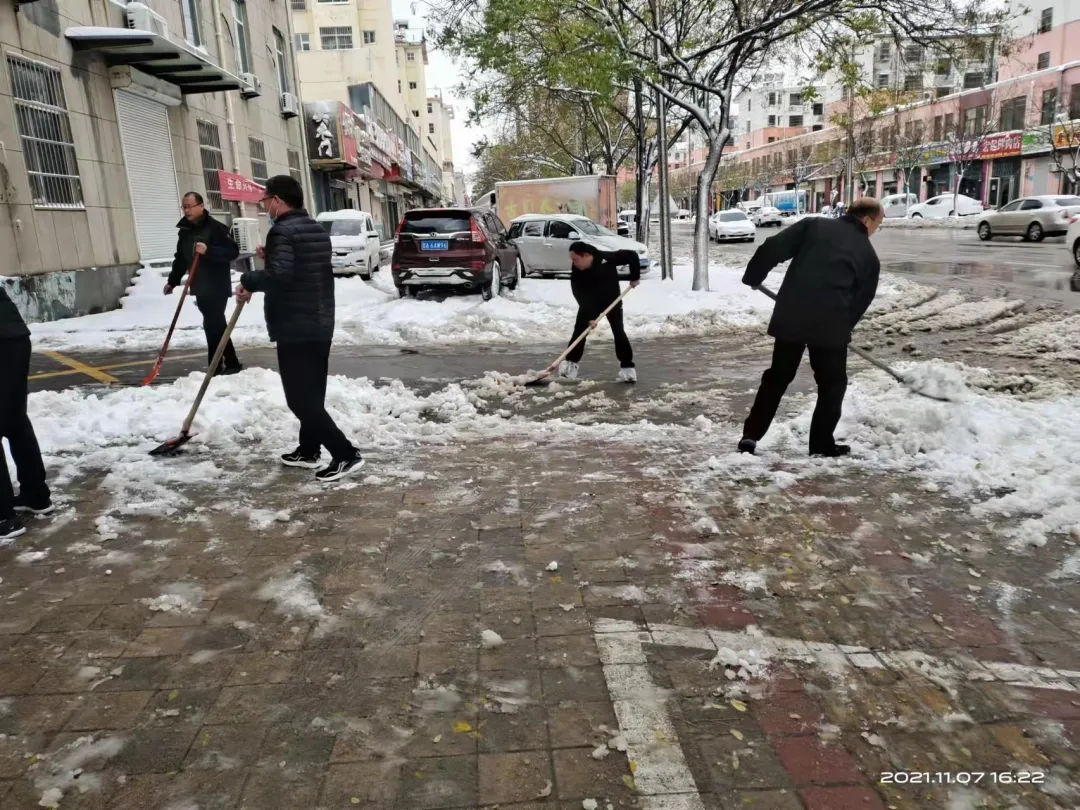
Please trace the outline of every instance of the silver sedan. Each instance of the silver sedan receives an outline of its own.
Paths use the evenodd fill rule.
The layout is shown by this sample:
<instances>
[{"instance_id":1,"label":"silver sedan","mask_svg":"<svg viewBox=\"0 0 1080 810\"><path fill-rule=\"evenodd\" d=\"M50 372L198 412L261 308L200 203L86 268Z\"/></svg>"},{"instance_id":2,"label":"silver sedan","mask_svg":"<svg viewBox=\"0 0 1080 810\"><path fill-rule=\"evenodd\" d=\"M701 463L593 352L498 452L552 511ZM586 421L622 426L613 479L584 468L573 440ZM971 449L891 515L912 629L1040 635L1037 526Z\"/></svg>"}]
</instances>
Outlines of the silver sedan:
<instances>
[{"instance_id":1,"label":"silver sedan","mask_svg":"<svg viewBox=\"0 0 1080 810\"><path fill-rule=\"evenodd\" d=\"M995 211L984 213L977 228L979 237L983 242L999 236L1022 236L1026 241L1038 242L1049 236L1060 236L1067 232L1070 220L1080 212L1080 197L1068 195L1044 195L1017 199Z\"/></svg>"}]
</instances>

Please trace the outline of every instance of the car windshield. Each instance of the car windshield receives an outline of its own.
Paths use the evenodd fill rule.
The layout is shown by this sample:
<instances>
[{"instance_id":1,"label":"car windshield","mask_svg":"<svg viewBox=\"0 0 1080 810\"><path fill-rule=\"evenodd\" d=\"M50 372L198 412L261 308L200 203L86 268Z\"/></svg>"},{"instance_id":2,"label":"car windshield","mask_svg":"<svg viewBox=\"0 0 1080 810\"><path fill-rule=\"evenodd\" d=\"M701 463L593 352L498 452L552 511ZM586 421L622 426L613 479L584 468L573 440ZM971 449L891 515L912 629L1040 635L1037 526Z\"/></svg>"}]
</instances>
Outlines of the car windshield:
<instances>
[{"instance_id":1,"label":"car windshield","mask_svg":"<svg viewBox=\"0 0 1080 810\"><path fill-rule=\"evenodd\" d=\"M740 212L725 212L720 214L719 221L726 222L733 222L744 221L747 219L746 215Z\"/></svg>"},{"instance_id":2,"label":"car windshield","mask_svg":"<svg viewBox=\"0 0 1080 810\"><path fill-rule=\"evenodd\" d=\"M364 234L364 224L362 220L358 219L344 219L340 220L325 220L320 222L328 234L332 236L358 236Z\"/></svg>"},{"instance_id":3,"label":"car windshield","mask_svg":"<svg viewBox=\"0 0 1080 810\"><path fill-rule=\"evenodd\" d=\"M1064 207L1080 206L1080 197L1074 196L1070 197L1060 197L1054 199L1057 205Z\"/></svg>"},{"instance_id":4,"label":"car windshield","mask_svg":"<svg viewBox=\"0 0 1080 810\"><path fill-rule=\"evenodd\" d=\"M406 213L401 229L401 233L425 235L434 233L447 234L471 231L470 214L465 211L413 211Z\"/></svg>"},{"instance_id":5,"label":"car windshield","mask_svg":"<svg viewBox=\"0 0 1080 810\"><path fill-rule=\"evenodd\" d=\"M573 227L577 229L580 233L591 235L615 235L612 232L588 219L576 219L572 221Z\"/></svg>"}]
</instances>

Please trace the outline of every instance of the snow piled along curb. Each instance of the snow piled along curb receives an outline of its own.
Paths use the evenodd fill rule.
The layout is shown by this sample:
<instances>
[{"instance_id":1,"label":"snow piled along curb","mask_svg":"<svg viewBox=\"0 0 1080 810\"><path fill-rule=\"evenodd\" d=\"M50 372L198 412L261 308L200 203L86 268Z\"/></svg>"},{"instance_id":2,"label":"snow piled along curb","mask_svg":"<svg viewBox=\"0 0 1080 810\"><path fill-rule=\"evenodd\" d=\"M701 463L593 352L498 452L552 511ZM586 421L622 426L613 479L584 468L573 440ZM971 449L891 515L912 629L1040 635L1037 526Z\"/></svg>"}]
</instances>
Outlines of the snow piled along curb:
<instances>
[{"instance_id":1,"label":"snow piled along curb","mask_svg":"<svg viewBox=\"0 0 1080 810\"><path fill-rule=\"evenodd\" d=\"M486 303L477 295L454 295L442 300L399 299L386 267L369 283L355 277L336 280L336 343L369 345L556 344L567 341L573 328L576 310L568 279L522 279L517 290ZM742 267L714 267L710 272L710 292L692 292L692 266L676 265L674 281L663 281L653 273L625 300L626 326L631 339L656 336L701 336L764 326L773 303L741 283ZM178 294L163 296L165 270L143 268L117 310L83 317L31 325L35 346L40 349L157 351L175 310ZM233 338L238 347L268 344L260 294L242 313ZM204 348L201 318L192 301L185 303L171 348ZM878 299L894 297L911 286L895 280L883 280ZM606 322L598 330L598 339L611 339Z\"/></svg>"}]
</instances>

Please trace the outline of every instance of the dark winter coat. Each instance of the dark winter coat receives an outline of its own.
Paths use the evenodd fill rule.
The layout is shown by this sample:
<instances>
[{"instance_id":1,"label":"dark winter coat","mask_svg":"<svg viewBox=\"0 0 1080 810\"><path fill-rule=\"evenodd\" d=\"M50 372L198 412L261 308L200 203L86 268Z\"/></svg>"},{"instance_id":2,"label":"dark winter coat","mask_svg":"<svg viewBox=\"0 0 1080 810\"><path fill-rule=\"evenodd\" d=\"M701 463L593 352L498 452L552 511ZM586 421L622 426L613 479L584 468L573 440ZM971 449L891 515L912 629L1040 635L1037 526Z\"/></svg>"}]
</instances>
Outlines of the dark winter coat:
<instances>
[{"instance_id":1,"label":"dark winter coat","mask_svg":"<svg viewBox=\"0 0 1080 810\"><path fill-rule=\"evenodd\" d=\"M619 297L622 291L617 269L622 266L630 266L630 281L640 280L640 264L638 254L631 250L604 252L597 250L594 254L593 266L587 270L581 270L572 266L571 275L571 287L573 295L581 310L591 318L597 316L614 300Z\"/></svg>"},{"instance_id":2,"label":"dark winter coat","mask_svg":"<svg viewBox=\"0 0 1080 810\"><path fill-rule=\"evenodd\" d=\"M853 217L846 215L837 219L807 217L766 240L751 258L743 277L743 283L755 287L762 284L771 270L784 261L792 260L777 296L777 301L768 331L771 336L780 340L824 348L842 348L850 343L853 330L875 297L880 273L880 263L864 225Z\"/></svg>"},{"instance_id":3,"label":"dark winter coat","mask_svg":"<svg viewBox=\"0 0 1080 810\"><path fill-rule=\"evenodd\" d=\"M239 256L239 249L226 225L215 219L209 213L204 213L203 217L194 223L184 218L178 223L179 235L178 244L168 281L169 286L178 287L190 268L195 255L195 243L200 242L207 244L207 251L201 258L189 293L197 297L213 297L227 299L232 293L231 274L231 263Z\"/></svg>"},{"instance_id":4,"label":"dark winter coat","mask_svg":"<svg viewBox=\"0 0 1080 810\"><path fill-rule=\"evenodd\" d=\"M19 311L11 300L1 283L0 285L0 339L16 339L29 337L30 332Z\"/></svg>"},{"instance_id":5,"label":"dark winter coat","mask_svg":"<svg viewBox=\"0 0 1080 810\"><path fill-rule=\"evenodd\" d=\"M265 269L243 273L240 283L246 290L265 293L265 317L271 342L292 343L332 341L335 321L335 281L332 269L332 251L330 237L326 230L302 209L296 209L281 216L270 230L265 247Z\"/></svg>"}]
</instances>

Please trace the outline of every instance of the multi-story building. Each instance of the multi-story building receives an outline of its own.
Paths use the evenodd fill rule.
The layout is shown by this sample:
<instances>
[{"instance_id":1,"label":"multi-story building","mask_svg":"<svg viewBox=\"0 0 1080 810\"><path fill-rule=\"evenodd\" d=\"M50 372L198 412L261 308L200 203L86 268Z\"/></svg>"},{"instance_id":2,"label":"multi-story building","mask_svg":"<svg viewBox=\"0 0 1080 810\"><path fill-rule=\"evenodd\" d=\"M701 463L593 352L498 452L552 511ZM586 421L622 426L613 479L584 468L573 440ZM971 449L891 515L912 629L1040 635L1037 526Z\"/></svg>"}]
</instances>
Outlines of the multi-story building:
<instances>
[{"instance_id":1,"label":"multi-story building","mask_svg":"<svg viewBox=\"0 0 1080 810\"><path fill-rule=\"evenodd\" d=\"M171 260L176 244L181 195L189 190L203 194L210 210L227 221L236 216L257 217L258 184L275 174L291 173L304 183L303 147L288 8L282 3L260 3L257 11L242 0L149 0L145 3L44 1L0 4L0 222L0 269L10 294L27 317L44 320L114 308L140 264Z\"/></svg>"},{"instance_id":2,"label":"multi-story building","mask_svg":"<svg viewBox=\"0 0 1080 810\"><path fill-rule=\"evenodd\" d=\"M1080 4L1072 0L1040 0L1030 3L1013 0L1011 12L1011 40L1007 56L1001 60L1000 78L1004 80L1040 70L1057 67L1068 63L1080 61Z\"/></svg>"},{"instance_id":3,"label":"multi-story building","mask_svg":"<svg viewBox=\"0 0 1080 810\"><path fill-rule=\"evenodd\" d=\"M410 207L433 203L443 198L441 168L426 134L426 43L405 25L394 21L390 0L290 0L296 36L297 60L309 139L309 155L318 209L354 208L371 212L385 239L392 235L402 213Z\"/></svg>"},{"instance_id":4,"label":"multi-story building","mask_svg":"<svg viewBox=\"0 0 1080 810\"><path fill-rule=\"evenodd\" d=\"M444 192L444 198L448 204L456 204L460 195L456 183L451 126L454 119L454 109L444 101L440 93L427 98L428 125L427 125L428 137L435 148L441 165L442 180Z\"/></svg>"},{"instance_id":5,"label":"multi-story building","mask_svg":"<svg viewBox=\"0 0 1080 810\"><path fill-rule=\"evenodd\" d=\"M814 86L810 81L798 82L779 74L767 74L735 97L732 112L739 117L733 131L732 139L737 149L744 150L809 132L823 129L825 125L825 103L829 94L824 86Z\"/></svg>"}]
</instances>

